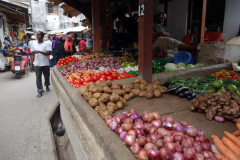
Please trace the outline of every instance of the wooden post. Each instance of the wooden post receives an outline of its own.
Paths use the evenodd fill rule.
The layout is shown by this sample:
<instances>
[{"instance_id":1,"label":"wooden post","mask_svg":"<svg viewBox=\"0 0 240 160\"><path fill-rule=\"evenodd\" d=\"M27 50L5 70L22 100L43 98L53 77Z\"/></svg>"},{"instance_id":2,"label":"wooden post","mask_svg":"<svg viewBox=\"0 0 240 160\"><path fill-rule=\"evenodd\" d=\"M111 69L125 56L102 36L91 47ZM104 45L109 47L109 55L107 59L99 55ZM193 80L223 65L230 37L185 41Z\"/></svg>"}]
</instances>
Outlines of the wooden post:
<instances>
[{"instance_id":1,"label":"wooden post","mask_svg":"<svg viewBox=\"0 0 240 160\"><path fill-rule=\"evenodd\" d=\"M112 36L112 11L108 10L108 38L111 38Z\"/></svg>"},{"instance_id":2,"label":"wooden post","mask_svg":"<svg viewBox=\"0 0 240 160\"><path fill-rule=\"evenodd\" d=\"M143 79L147 81L147 83L152 83L152 49L153 29L153 4L154 0L139 0L139 36L138 41L139 45L139 74Z\"/></svg>"},{"instance_id":3,"label":"wooden post","mask_svg":"<svg viewBox=\"0 0 240 160\"><path fill-rule=\"evenodd\" d=\"M200 10L201 8L200 12L201 10L200 19L199 25L198 36L198 43L200 43L204 42L205 26L206 14L207 0L201 0L201 6Z\"/></svg>"},{"instance_id":4,"label":"wooden post","mask_svg":"<svg viewBox=\"0 0 240 160\"><path fill-rule=\"evenodd\" d=\"M94 3L93 0L92 1L92 27L93 33L92 31L93 35L93 54L97 54L96 53L100 54L100 48L101 50L100 41L100 0L94 0Z\"/></svg>"},{"instance_id":5,"label":"wooden post","mask_svg":"<svg viewBox=\"0 0 240 160\"><path fill-rule=\"evenodd\" d=\"M106 0L101 0L101 21L102 37L102 48L107 49L107 27L106 14L106 10L107 4Z\"/></svg>"}]
</instances>

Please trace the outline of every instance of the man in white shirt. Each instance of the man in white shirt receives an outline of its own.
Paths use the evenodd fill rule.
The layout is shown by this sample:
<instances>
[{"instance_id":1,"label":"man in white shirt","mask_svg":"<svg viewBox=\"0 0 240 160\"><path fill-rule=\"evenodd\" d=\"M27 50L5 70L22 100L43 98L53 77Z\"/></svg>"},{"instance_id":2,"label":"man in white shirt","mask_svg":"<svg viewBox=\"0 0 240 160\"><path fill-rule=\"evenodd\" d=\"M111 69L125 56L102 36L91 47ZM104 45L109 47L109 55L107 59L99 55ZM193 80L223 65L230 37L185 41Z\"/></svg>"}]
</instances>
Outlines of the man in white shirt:
<instances>
[{"instance_id":1,"label":"man in white shirt","mask_svg":"<svg viewBox=\"0 0 240 160\"><path fill-rule=\"evenodd\" d=\"M37 36L38 42L34 43L31 48L31 54L32 52L31 58L32 62L33 62L30 68L32 72L33 70L33 64L36 75L36 82L38 90L37 89L38 94L37 97L41 97L44 91L43 89L42 80L42 74L44 75L45 81L44 85L46 86L46 91L50 91L49 87L50 85L50 65L48 57L51 53L52 49L52 46L47 41L43 41L44 33L40 31L37 34Z\"/></svg>"},{"instance_id":2,"label":"man in white shirt","mask_svg":"<svg viewBox=\"0 0 240 160\"><path fill-rule=\"evenodd\" d=\"M33 35L32 34L31 39L28 44L28 47L31 48L31 47L33 44L33 43L37 42L35 36Z\"/></svg>"}]
</instances>

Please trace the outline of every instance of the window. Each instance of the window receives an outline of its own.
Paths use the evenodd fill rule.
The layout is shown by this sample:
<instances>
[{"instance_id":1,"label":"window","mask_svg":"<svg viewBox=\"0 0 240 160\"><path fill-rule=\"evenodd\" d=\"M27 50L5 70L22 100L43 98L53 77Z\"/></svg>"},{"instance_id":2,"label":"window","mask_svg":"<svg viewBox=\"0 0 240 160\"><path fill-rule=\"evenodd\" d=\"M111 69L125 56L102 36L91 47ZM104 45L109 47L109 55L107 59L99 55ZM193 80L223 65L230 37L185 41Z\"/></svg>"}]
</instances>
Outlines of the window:
<instances>
[{"instance_id":1,"label":"window","mask_svg":"<svg viewBox=\"0 0 240 160\"><path fill-rule=\"evenodd\" d=\"M58 6L54 6L50 3L47 3L47 10L48 14L58 14Z\"/></svg>"}]
</instances>

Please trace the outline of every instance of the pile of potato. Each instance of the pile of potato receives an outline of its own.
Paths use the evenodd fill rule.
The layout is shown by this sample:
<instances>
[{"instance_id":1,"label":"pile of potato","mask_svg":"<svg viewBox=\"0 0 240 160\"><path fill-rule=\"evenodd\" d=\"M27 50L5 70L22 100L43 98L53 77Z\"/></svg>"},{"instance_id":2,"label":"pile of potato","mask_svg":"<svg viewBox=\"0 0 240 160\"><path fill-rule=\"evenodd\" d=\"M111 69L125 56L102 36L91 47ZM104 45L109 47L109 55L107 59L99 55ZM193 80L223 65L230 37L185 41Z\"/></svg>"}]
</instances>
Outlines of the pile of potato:
<instances>
[{"instance_id":1,"label":"pile of potato","mask_svg":"<svg viewBox=\"0 0 240 160\"><path fill-rule=\"evenodd\" d=\"M95 108L95 111L100 115L102 119L104 119L108 116L111 116L115 111L123 108L123 107L128 105L127 102L128 101L137 96L141 97L145 97L149 99L155 97L159 98L160 97L162 93L166 93L167 92L167 88L162 86L160 86L158 81L156 81L152 84L147 84L145 80L144 82L141 78L134 81L134 84L123 85L120 83L112 85L112 81L108 80L109 81L98 81L95 83L91 82L86 85L88 86L83 87L80 89L80 93L83 97L89 104L91 107Z\"/></svg>"}]
</instances>

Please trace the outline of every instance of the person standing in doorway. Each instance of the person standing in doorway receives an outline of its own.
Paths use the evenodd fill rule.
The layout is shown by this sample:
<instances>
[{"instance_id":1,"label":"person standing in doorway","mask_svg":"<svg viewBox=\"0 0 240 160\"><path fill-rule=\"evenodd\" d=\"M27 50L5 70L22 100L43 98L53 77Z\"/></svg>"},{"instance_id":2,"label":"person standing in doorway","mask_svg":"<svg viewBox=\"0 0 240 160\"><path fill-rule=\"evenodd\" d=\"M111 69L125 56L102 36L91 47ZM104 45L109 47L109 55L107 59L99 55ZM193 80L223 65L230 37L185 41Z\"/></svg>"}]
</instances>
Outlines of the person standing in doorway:
<instances>
[{"instance_id":1,"label":"person standing in doorway","mask_svg":"<svg viewBox=\"0 0 240 160\"><path fill-rule=\"evenodd\" d=\"M64 55L65 57L70 56L72 56L75 52L76 54L76 49L73 43L73 40L71 35L67 35L66 40L64 44L64 51L65 51Z\"/></svg>"},{"instance_id":2,"label":"person standing in doorway","mask_svg":"<svg viewBox=\"0 0 240 160\"><path fill-rule=\"evenodd\" d=\"M80 46L80 50L83 50L85 48L86 44L86 39L84 39L79 42Z\"/></svg>"},{"instance_id":3,"label":"person standing in doorway","mask_svg":"<svg viewBox=\"0 0 240 160\"><path fill-rule=\"evenodd\" d=\"M44 75L45 81L44 85L46 86L46 91L50 91L49 87L50 85L50 65L48 57L51 53L52 49L52 47L49 42L43 40L44 34L43 32L39 31L37 34L37 39L38 41L32 45L31 50L32 55L31 58L32 62L33 62L30 68L32 73L33 71L33 64L36 75L36 80L37 90L38 94L37 97L41 97L44 91L43 89L42 80L42 74Z\"/></svg>"}]
</instances>

